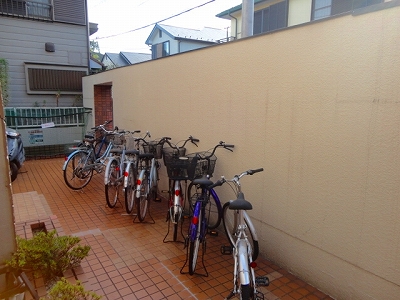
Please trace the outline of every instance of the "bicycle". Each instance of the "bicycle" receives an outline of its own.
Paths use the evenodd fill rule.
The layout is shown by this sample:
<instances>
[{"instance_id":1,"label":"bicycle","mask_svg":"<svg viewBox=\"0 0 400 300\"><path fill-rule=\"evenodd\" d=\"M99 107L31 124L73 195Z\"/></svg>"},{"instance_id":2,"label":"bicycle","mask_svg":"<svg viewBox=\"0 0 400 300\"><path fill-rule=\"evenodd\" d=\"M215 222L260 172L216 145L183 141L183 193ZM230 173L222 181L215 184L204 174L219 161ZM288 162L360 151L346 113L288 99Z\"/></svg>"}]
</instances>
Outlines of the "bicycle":
<instances>
[{"instance_id":1,"label":"bicycle","mask_svg":"<svg viewBox=\"0 0 400 300\"><path fill-rule=\"evenodd\" d=\"M149 132L147 132L146 137L137 139L138 143L140 142L144 152L138 155L138 169L139 173L137 177L137 183L136 187L135 200L137 207L137 216L140 222L144 221L146 215L149 210L150 200L157 201L158 181L158 170L160 167L158 160L162 158L162 150L163 144L168 137L164 137L158 141L146 141L145 138L151 136Z\"/></svg>"},{"instance_id":2,"label":"bicycle","mask_svg":"<svg viewBox=\"0 0 400 300\"><path fill-rule=\"evenodd\" d=\"M189 262L189 274L192 275L195 273L197 262L200 244L202 244L203 250L203 259L206 245L205 240L208 227L208 217L206 213L206 208L210 201L210 194L207 187L214 183L209 179L212 175L216 162L216 158L214 154L217 148L222 147L230 151L233 151L234 146L221 141L215 146L211 152L197 153L187 156L190 158L194 157L196 165L194 172L194 179L192 183L199 186L197 187L202 191L196 195L197 197L192 209L193 213L189 227L189 232L185 242L185 246L188 246L188 251L187 258L184 265L181 270L181 273L187 262ZM218 207L218 218L221 219L222 213L222 209L218 197L215 192L215 196L214 200ZM205 268L203 260L203 266L205 270L204 276L209 276Z\"/></svg>"},{"instance_id":3,"label":"bicycle","mask_svg":"<svg viewBox=\"0 0 400 300\"><path fill-rule=\"evenodd\" d=\"M190 136L185 140L182 146L172 145L168 139L166 142L170 147L163 148L163 153L164 165L166 166L169 179L169 199L167 216L168 226L168 231L163 241L166 242L167 235L168 237L171 221L173 225L173 241L177 241L178 231L178 225L182 220L182 214L184 209L185 199L185 195L182 188L182 182L185 182L185 190L187 186L188 175L187 171L191 164L191 161L185 156L186 150L185 146L188 141L197 146L196 142L200 141Z\"/></svg>"},{"instance_id":4,"label":"bicycle","mask_svg":"<svg viewBox=\"0 0 400 300\"><path fill-rule=\"evenodd\" d=\"M251 175L263 171L263 167L259 169L244 171L240 175L236 175L231 179L226 179L224 176L215 183L208 187L211 188L222 185L227 182L232 183L231 188L235 190L237 199L225 203L223 207L223 219L224 229L230 244L231 253L233 253L234 263L233 281L234 285L233 290L226 299L230 299L237 294L244 300L253 299L264 299L264 295L257 290L257 286L265 285L269 285L268 277L255 277L255 273L254 269L257 265L255 261L257 259L259 252L258 238L254 227L246 211L252 209L252 205L249 201L245 200L244 194L241 188L240 179L246 175ZM226 254L226 247L221 247L222 254Z\"/></svg>"},{"instance_id":5,"label":"bicycle","mask_svg":"<svg viewBox=\"0 0 400 300\"><path fill-rule=\"evenodd\" d=\"M135 165L135 158L139 151L134 149L127 149L127 138L131 138L135 133L139 133L140 129L132 132L127 131L121 132L122 136L121 135L122 145L122 149L111 149L110 153L114 155L109 157L106 164L104 182L105 186L105 190L106 202L109 208L114 208L123 189L125 189L125 177L126 173ZM132 211L133 207L133 203L129 201L126 201L130 198L125 197L125 210L129 215ZM132 170L131 174L135 176L136 172Z\"/></svg>"},{"instance_id":6,"label":"bicycle","mask_svg":"<svg viewBox=\"0 0 400 300\"><path fill-rule=\"evenodd\" d=\"M95 138L89 134L82 140L86 147L81 147L74 151L66 157L62 168L64 180L68 187L74 190L78 190L83 188L91 181L94 169L98 173L102 172L105 166L105 162L114 144L111 137L118 134L116 126L113 132L108 130L104 127L111 121L106 121L104 124L97 126L91 129L103 132L104 137L109 140L105 151L98 157L96 157L95 150Z\"/></svg>"}]
</instances>

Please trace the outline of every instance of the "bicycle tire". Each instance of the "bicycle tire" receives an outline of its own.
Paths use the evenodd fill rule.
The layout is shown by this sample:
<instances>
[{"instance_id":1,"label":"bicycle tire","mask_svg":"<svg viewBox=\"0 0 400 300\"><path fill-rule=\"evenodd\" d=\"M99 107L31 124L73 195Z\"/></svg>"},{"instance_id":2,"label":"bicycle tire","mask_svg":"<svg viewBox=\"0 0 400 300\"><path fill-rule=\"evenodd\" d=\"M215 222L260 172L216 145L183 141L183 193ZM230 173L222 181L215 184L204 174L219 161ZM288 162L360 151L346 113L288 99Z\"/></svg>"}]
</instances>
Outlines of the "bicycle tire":
<instances>
[{"instance_id":1,"label":"bicycle tire","mask_svg":"<svg viewBox=\"0 0 400 300\"><path fill-rule=\"evenodd\" d=\"M201 209L200 208L198 215L198 220L197 224L195 224L191 223L191 231L189 234L190 241L189 244L189 274L192 275L195 273L197 262L200 244L201 235L202 213ZM195 238L193 239L190 237L194 236L194 231L195 233Z\"/></svg>"},{"instance_id":2,"label":"bicycle tire","mask_svg":"<svg viewBox=\"0 0 400 300\"><path fill-rule=\"evenodd\" d=\"M237 228L237 210L229 210L229 201L223 205L223 225L226 235L231 247L234 247L236 240L235 232ZM247 226L246 233L248 239L251 245L252 249L252 258L254 262L257 259L259 254L259 246L258 241L254 239L253 233L252 233L248 224L247 215L244 219Z\"/></svg>"},{"instance_id":3,"label":"bicycle tire","mask_svg":"<svg viewBox=\"0 0 400 300\"><path fill-rule=\"evenodd\" d=\"M108 206L108 207L113 208L116 206L120 192L120 190L122 187L122 182L117 180L120 178L119 163L117 159L112 159L109 163L108 170L108 174L106 174L107 178L107 184L105 184L105 190L106 202Z\"/></svg>"},{"instance_id":4,"label":"bicycle tire","mask_svg":"<svg viewBox=\"0 0 400 300\"><path fill-rule=\"evenodd\" d=\"M128 171L129 172L128 176L127 185L125 188L124 194L125 202L125 209L128 214L131 214L133 210L135 202L135 198L136 178L137 174L133 164L131 164Z\"/></svg>"},{"instance_id":5,"label":"bicycle tire","mask_svg":"<svg viewBox=\"0 0 400 300\"><path fill-rule=\"evenodd\" d=\"M174 225L173 228L174 226L173 233L173 239L174 243L176 240L177 242L178 230L179 214L177 213L175 213L174 220L175 221L173 225Z\"/></svg>"},{"instance_id":6,"label":"bicycle tire","mask_svg":"<svg viewBox=\"0 0 400 300\"><path fill-rule=\"evenodd\" d=\"M64 168L63 173L64 181L68 187L74 190L78 190L83 188L91 181L93 174L93 168L87 167L88 163L90 165L94 163L94 161L90 153L86 151L76 151L73 155L69 157Z\"/></svg>"},{"instance_id":7,"label":"bicycle tire","mask_svg":"<svg viewBox=\"0 0 400 300\"><path fill-rule=\"evenodd\" d=\"M216 229L221 223L223 213L221 205L218 205L220 200L216 200L209 190L207 193L209 200L206 206L205 210L207 214L207 218L208 222L207 227L209 229ZM201 195L201 189L200 185L190 182L188 189L188 193L189 211L190 215L193 215L193 208L199 195Z\"/></svg>"},{"instance_id":8,"label":"bicycle tire","mask_svg":"<svg viewBox=\"0 0 400 300\"><path fill-rule=\"evenodd\" d=\"M140 222L143 222L145 218L150 205L149 196L150 191L148 177L146 173L145 173L141 181L141 185L139 198L136 198L136 192L135 195L135 201L137 205L137 215Z\"/></svg>"},{"instance_id":9,"label":"bicycle tire","mask_svg":"<svg viewBox=\"0 0 400 300\"><path fill-rule=\"evenodd\" d=\"M245 284L247 285L241 285L241 289L240 298L242 300L250 300L251 298L250 299L251 293L251 288L250 284Z\"/></svg>"}]
</instances>

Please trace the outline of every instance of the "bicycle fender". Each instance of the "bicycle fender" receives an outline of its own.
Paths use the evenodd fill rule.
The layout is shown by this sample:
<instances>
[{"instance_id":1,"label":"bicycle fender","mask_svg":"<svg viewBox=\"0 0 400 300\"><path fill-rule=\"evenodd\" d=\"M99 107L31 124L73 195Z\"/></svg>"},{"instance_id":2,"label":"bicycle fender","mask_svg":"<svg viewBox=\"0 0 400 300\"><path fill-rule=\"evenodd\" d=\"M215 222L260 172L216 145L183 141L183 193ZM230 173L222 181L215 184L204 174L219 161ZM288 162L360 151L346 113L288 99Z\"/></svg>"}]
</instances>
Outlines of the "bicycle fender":
<instances>
[{"instance_id":1,"label":"bicycle fender","mask_svg":"<svg viewBox=\"0 0 400 300\"><path fill-rule=\"evenodd\" d=\"M107 160L106 166L104 174L104 184L107 185L109 181L109 177L107 176L109 172L111 165L111 163L115 160L117 159L110 157L108 157Z\"/></svg>"},{"instance_id":2,"label":"bicycle fender","mask_svg":"<svg viewBox=\"0 0 400 300\"><path fill-rule=\"evenodd\" d=\"M174 215L177 214L179 214L180 215L182 211L181 203L181 199L182 195L175 193L175 191L180 190L180 182L177 180L176 179L174 186L174 200L173 204L174 210Z\"/></svg>"},{"instance_id":3,"label":"bicycle fender","mask_svg":"<svg viewBox=\"0 0 400 300\"><path fill-rule=\"evenodd\" d=\"M140 196L141 188L142 184L139 184L138 183L136 190L136 198L140 198ZM139 179L141 183L145 173L145 170L141 170L140 175L139 173L138 181Z\"/></svg>"},{"instance_id":4,"label":"bicycle fender","mask_svg":"<svg viewBox=\"0 0 400 300\"><path fill-rule=\"evenodd\" d=\"M245 285L250 284L250 277L249 260L246 241L242 238L238 243L238 247L237 251L238 255L238 271L241 285Z\"/></svg>"},{"instance_id":5,"label":"bicycle fender","mask_svg":"<svg viewBox=\"0 0 400 300\"><path fill-rule=\"evenodd\" d=\"M73 157L76 153L83 152L87 154L87 151L81 149L77 149L79 150L76 150L69 154L63 165L62 169L63 171L65 170L68 163L72 156Z\"/></svg>"},{"instance_id":6,"label":"bicycle fender","mask_svg":"<svg viewBox=\"0 0 400 300\"><path fill-rule=\"evenodd\" d=\"M128 176L131 164L132 164L132 162L128 162L126 166L126 168L124 174L124 187L125 189L128 185L128 177L130 176Z\"/></svg>"},{"instance_id":7,"label":"bicycle fender","mask_svg":"<svg viewBox=\"0 0 400 300\"><path fill-rule=\"evenodd\" d=\"M247 222L247 224L253 236L253 240L258 242L258 239L255 228L252 222L250 217L249 216L246 211L243 211L244 217L244 218Z\"/></svg>"}]
</instances>

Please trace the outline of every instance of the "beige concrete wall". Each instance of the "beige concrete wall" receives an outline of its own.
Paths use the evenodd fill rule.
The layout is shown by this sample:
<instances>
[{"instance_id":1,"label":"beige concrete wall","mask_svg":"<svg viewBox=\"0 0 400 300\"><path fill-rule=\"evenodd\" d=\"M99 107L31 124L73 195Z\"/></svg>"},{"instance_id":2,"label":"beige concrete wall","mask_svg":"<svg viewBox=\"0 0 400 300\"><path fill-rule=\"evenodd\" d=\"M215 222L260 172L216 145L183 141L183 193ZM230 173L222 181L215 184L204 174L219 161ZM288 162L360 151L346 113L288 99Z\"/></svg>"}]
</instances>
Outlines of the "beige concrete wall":
<instances>
[{"instance_id":1,"label":"beige concrete wall","mask_svg":"<svg viewBox=\"0 0 400 300\"><path fill-rule=\"evenodd\" d=\"M258 36L127 67L116 69L84 78L84 104L89 107L93 102L93 85L112 82L113 90L115 124L121 128L151 130L153 137L170 136L177 142L190 134L201 139L200 150L208 149L220 140L235 144L235 152L217 151L218 160L214 180L223 174L229 176L250 168L264 167L265 172L242 180L246 197L253 203L254 209L251 214L261 239L261 253L337 299L398 299L400 292L400 87L400 6L357 16L348 15L294 27L271 34ZM228 188L221 187L217 190L225 202L232 196ZM166 175L162 169L161 185L165 185Z\"/></svg>"}]
</instances>

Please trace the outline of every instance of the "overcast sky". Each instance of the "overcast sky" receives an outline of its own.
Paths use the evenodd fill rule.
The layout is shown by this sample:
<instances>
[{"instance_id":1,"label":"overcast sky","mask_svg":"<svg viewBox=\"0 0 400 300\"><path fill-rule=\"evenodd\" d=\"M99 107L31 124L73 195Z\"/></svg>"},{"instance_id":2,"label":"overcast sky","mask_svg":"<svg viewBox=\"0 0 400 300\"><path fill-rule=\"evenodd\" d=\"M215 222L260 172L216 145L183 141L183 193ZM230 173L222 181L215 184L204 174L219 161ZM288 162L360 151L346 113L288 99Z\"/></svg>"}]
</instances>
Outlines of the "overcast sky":
<instances>
[{"instance_id":1,"label":"overcast sky","mask_svg":"<svg viewBox=\"0 0 400 300\"><path fill-rule=\"evenodd\" d=\"M201 6L179 16L160 22L160 23L174 26L197 29L208 27L223 29L230 26L230 22L220 18L216 18L215 15L234 6L242 3L242 0L152 0L87 0L88 6L89 22L98 23L98 31L89 38L98 41L101 53L108 52L118 53L122 51L145 53L150 53L149 47L145 43L154 26L150 24L160 21L195 7ZM149 25L144 29L134 30Z\"/></svg>"}]
</instances>

